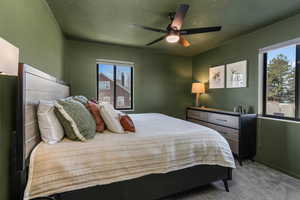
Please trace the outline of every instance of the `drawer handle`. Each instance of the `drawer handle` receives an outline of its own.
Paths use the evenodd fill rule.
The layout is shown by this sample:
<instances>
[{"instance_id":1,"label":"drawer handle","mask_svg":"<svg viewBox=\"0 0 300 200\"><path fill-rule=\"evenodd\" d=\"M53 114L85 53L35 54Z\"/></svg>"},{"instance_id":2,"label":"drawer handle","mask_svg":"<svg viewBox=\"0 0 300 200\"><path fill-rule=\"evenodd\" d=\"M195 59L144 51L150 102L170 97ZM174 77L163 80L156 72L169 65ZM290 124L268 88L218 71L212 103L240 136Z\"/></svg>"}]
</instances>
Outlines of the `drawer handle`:
<instances>
[{"instance_id":1,"label":"drawer handle","mask_svg":"<svg viewBox=\"0 0 300 200\"><path fill-rule=\"evenodd\" d=\"M218 121L227 122L227 120L221 119L215 119Z\"/></svg>"}]
</instances>

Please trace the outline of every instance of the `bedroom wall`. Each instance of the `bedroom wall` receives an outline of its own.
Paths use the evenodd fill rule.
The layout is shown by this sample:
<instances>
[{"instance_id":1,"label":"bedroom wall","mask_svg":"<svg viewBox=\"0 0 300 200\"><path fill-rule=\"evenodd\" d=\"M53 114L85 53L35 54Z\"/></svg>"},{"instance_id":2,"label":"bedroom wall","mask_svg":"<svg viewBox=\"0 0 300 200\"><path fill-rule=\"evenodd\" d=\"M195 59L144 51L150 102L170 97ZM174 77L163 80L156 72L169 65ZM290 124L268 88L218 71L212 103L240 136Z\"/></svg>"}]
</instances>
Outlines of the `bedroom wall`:
<instances>
[{"instance_id":1,"label":"bedroom wall","mask_svg":"<svg viewBox=\"0 0 300 200\"><path fill-rule=\"evenodd\" d=\"M0 36L16 46L20 48L20 61L34 66L37 68L60 78L63 78L63 68L64 38L60 29L56 22L56 21L44 0L0 0ZM1 96L0 101L0 199L5 200L9 199L9 160L10 138L12 131L15 130L15 109L16 105L17 79L16 77L0 76L0 92Z\"/></svg>"},{"instance_id":2,"label":"bedroom wall","mask_svg":"<svg viewBox=\"0 0 300 200\"><path fill-rule=\"evenodd\" d=\"M106 59L128 61L135 63L134 74L134 95L135 113L154 112L159 112L182 118L185 116L185 108L192 103L192 96L190 91L192 79L192 61L191 57L184 57L162 54L140 48L125 47L121 46L71 40L67 40L66 51L66 64L65 79L71 84L72 95L77 95L81 94L91 98L97 96L96 91L96 59Z\"/></svg>"},{"instance_id":3,"label":"bedroom wall","mask_svg":"<svg viewBox=\"0 0 300 200\"><path fill-rule=\"evenodd\" d=\"M241 36L230 41L217 48L208 51L193 58L193 79L208 82L208 73L209 67L217 65L229 63L242 60L247 60L249 73L248 78L249 87L241 89L219 89L211 90L205 95L201 96L201 102L206 106L229 110L233 110L233 107L239 104L247 104L252 106L253 111L257 112L258 106L258 49L271 45L300 37L300 28L299 24L300 18L300 14L276 23L246 35ZM300 123L278 121L267 119L259 119L258 128L258 144L256 160L283 171L296 177L300 178L300 137L299 133L300 127Z\"/></svg>"}]
</instances>

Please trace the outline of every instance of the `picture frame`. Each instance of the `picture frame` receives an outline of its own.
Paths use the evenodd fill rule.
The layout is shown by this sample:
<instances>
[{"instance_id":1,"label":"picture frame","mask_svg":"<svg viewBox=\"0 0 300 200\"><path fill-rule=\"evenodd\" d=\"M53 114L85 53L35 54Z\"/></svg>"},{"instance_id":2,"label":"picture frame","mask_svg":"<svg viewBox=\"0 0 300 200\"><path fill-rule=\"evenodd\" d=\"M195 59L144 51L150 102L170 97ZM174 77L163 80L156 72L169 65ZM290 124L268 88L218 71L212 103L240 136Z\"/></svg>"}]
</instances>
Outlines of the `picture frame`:
<instances>
[{"instance_id":1,"label":"picture frame","mask_svg":"<svg viewBox=\"0 0 300 200\"><path fill-rule=\"evenodd\" d=\"M232 63L226 65L226 88L243 88L247 87L247 80L248 76L247 67L247 60L243 60L241 61L240 61Z\"/></svg>"},{"instance_id":2,"label":"picture frame","mask_svg":"<svg viewBox=\"0 0 300 200\"><path fill-rule=\"evenodd\" d=\"M220 66L211 67L209 70L209 89L212 89L225 88L225 65L218 65Z\"/></svg>"}]
</instances>

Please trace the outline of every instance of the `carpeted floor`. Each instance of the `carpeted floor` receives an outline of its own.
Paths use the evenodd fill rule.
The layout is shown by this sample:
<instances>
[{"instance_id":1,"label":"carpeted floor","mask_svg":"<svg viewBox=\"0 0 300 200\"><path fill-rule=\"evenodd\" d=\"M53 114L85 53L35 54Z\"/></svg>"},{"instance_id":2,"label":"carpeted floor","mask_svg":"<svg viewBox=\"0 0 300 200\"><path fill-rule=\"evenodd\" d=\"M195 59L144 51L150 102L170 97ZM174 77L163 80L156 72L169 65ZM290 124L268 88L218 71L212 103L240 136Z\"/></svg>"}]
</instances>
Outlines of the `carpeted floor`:
<instances>
[{"instance_id":1,"label":"carpeted floor","mask_svg":"<svg viewBox=\"0 0 300 200\"><path fill-rule=\"evenodd\" d=\"M285 174L270 168L258 163L249 161L250 162L245 162L241 168L237 163L237 168L233 172L233 180L229 182L230 189L229 193L225 192L224 187L222 182L216 182L210 185L201 187L190 191L163 199L164 200L300 200L300 180L289 176Z\"/></svg>"}]
</instances>

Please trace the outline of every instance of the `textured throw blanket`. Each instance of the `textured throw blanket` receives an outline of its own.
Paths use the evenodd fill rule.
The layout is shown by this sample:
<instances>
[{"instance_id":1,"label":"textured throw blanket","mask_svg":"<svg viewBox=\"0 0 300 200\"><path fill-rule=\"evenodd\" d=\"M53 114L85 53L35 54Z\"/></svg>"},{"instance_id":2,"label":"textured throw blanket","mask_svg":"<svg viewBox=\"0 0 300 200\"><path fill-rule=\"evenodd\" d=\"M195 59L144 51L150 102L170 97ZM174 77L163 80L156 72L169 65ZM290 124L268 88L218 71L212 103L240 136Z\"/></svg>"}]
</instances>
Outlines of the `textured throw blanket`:
<instances>
[{"instance_id":1,"label":"textured throw blanket","mask_svg":"<svg viewBox=\"0 0 300 200\"><path fill-rule=\"evenodd\" d=\"M95 138L86 142L78 142L65 139L60 143L52 145L41 143L36 147L31 156L30 163L29 176L24 198L25 200L38 197L100 185L136 178L150 174L163 173L203 164L208 165L217 165L227 167L235 168L234 160L229 146L227 142L220 134L213 130L193 123L170 117L160 114L135 114L130 116L134 121L136 128L136 133L122 134L107 133L103 134L97 134Z\"/></svg>"}]
</instances>

